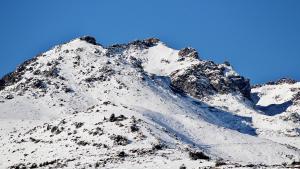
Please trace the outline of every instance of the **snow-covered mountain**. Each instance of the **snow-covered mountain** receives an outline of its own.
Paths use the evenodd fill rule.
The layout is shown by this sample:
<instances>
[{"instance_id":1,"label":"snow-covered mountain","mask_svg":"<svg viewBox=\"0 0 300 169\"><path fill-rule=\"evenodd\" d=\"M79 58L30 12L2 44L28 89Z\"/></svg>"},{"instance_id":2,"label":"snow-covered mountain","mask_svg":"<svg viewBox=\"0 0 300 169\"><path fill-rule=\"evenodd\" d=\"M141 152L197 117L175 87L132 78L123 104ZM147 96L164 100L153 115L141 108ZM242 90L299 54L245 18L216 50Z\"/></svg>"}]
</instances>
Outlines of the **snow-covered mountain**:
<instances>
[{"instance_id":1,"label":"snow-covered mountain","mask_svg":"<svg viewBox=\"0 0 300 169\"><path fill-rule=\"evenodd\" d=\"M172 49L158 39L154 38L139 40L126 44L118 44L107 47L98 44L93 37L85 36L60 45L25 62L13 72L3 77L0 82L0 168L148 168L200 168L207 167L234 168L257 167L282 168L298 165L300 160L300 114L300 83L286 79L271 83L251 87L248 79L235 72L229 63L217 64L211 61L202 60L196 50L190 47L179 50Z\"/></svg>"}]
</instances>

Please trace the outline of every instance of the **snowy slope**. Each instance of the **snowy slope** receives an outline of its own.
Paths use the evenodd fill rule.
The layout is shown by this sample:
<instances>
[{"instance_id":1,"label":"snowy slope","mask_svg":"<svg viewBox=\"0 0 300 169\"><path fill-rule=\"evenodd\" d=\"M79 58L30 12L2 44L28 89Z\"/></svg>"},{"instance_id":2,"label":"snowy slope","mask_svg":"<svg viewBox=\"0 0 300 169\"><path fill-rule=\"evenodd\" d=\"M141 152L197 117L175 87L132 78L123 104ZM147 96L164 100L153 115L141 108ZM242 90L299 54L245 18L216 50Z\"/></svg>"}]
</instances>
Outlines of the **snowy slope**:
<instances>
[{"instance_id":1,"label":"snowy slope","mask_svg":"<svg viewBox=\"0 0 300 169\"><path fill-rule=\"evenodd\" d=\"M294 139L298 139L298 135L284 137L289 140L285 142L271 138L265 137L265 131L271 131L273 137L278 134L276 127L287 129L288 127L297 128L296 124L291 125L289 121L277 121L273 124L272 119L257 107L250 97L250 87L247 79L237 74L228 63L224 64L216 64L210 61L201 60L195 50L191 48L176 50L170 48L165 44L154 38L141 41L136 41L126 44L119 44L108 47L104 47L96 43L93 37L82 37L62 45L57 46L50 50L21 65L15 72L3 78L0 82L0 146L0 168L7 167L16 168L22 166L47 168L51 167L62 168L171 168L178 168L183 165L189 168L194 168L219 165L224 162L223 167L264 166L279 168L299 161L300 155L299 146ZM272 103L266 93L263 97L257 98L257 105L266 106ZM292 93L281 100L283 102L290 100ZM266 90L254 88L254 93L259 93Z\"/></svg>"},{"instance_id":2,"label":"snowy slope","mask_svg":"<svg viewBox=\"0 0 300 169\"><path fill-rule=\"evenodd\" d=\"M282 79L276 82L271 82L267 84L261 86L257 86L252 89L253 99L256 104L256 108L260 110L265 116L264 121L266 122L260 124L261 130L261 135L265 137L281 143L289 144L298 148L300 147L300 138L299 140L300 132L300 98L299 100L300 92L300 83L289 79ZM268 125L264 124L267 123Z\"/></svg>"}]
</instances>

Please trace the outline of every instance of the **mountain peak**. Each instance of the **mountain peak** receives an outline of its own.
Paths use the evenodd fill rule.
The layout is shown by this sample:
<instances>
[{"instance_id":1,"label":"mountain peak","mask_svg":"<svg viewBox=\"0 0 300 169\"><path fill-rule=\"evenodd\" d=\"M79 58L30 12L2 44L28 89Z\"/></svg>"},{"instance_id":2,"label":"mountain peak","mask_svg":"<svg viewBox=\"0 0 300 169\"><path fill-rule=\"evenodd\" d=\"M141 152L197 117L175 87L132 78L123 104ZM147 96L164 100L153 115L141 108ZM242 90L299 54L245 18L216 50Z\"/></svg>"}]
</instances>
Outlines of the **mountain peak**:
<instances>
[{"instance_id":1,"label":"mountain peak","mask_svg":"<svg viewBox=\"0 0 300 169\"><path fill-rule=\"evenodd\" d=\"M58 69L66 69L62 67L60 68L57 67L64 65L72 65L73 68L68 68L68 71L74 72L81 60L92 65L90 62L94 62L97 60L111 60L110 57L119 56L118 60L122 59L130 64L133 62L132 58L136 59L133 64L139 62L140 66L145 73L150 73L159 76L163 76L170 77L172 86L187 93L199 98L209 94L224 93L239 92L248 99L250 95L249 80L237 74L232 68L232 67L225 64L217 64L211 61L200 60L198 53L194 48L188 47L177 50L173 49L162 43L156 38L150 38L143 40L137 40L130 42L127 44L119 44L106 48L98 45L95 38L90 36L84 36L76 39L79 39L93 45L91 46L73 41L62 46L58 46L49 52L40 55L35 58L25 62L14 72L5 76L0 82L0 89L4 89L4 87L14 84L20 81L25 73L33 74L33 77L43 66L56 65L56 66L50 69L58 72ZM93 66L95 69L101 65ZM187 80L194 77L194 80ZM86 67L81 67L82 69L86 69ZM48 70L44 70L44 72L48 72ZM59 73L55 73L58 77ZM192 88L189 86L195 86Z\"/></svg>"},{"instance_id":2,"label":"mountain peak","mask_svg":"<svg viewBox=\"0 0 300 169\"><path fill-rule=\"evenodd\" d=\"M251 93L249 80L235 72L229 63L221 64L200 59L196 50L190 47L177 50L169 47L156 38L152 38L104 47L97 44L96 39L89 36L83 36L63 45L59 45L23 63L13 72L3 77L0 81L0 157L0 168L28 168L36 166L44 167L93 168L97 167L112 168L167 168L171 166L176 169L185 162L190 168L198 168L204 166L215 166L222 157L226 165L279 165L297 160L300 156L300 152L291 146L298 146L299 141L290 139L291 143L270 139L264 138L264 134L280 135L284 137L296 137L298 133L297 126L297 105L290 106L290 98L295 102L299 100L299 95L292 96L299 90L296 85L291 88L288 96L281 100L275 97L272 101L282 107L276 111L284 114L278 117L273 114L264 115L261 110L268 109L264 107L258 110L250 98ZM267 106L271 99L267 97L264 102L264 89L258 91L258 97L262 97L260 106ZM273 127L272 120L285 125ZM288 92L283 90L283 95Z\"/></svg>"},{"instance_id":3,"label":"mountain peak","mask_svg":"<svg viewBox=\"0 0 300 169\"><path fill-rule=\"evenodd\" d=\"M77 38L79 39L87 42L94 45L97 45L96 38L95 38L91 36L87 35L88 36L84 36Z\"/></svg>"},{"instance_id":4,"label":"mountain peak","mask_svg":"<svg viewBox=\"0 0 300 169\"><path fill-rule=\"evenodd\" d=\"M178 54L179 56L184 57L192 57L196 59L200 59L197 51L195 51L197 50L191 47L186 47L182 49L178 52Z\"/></svg>"}]
</instances>

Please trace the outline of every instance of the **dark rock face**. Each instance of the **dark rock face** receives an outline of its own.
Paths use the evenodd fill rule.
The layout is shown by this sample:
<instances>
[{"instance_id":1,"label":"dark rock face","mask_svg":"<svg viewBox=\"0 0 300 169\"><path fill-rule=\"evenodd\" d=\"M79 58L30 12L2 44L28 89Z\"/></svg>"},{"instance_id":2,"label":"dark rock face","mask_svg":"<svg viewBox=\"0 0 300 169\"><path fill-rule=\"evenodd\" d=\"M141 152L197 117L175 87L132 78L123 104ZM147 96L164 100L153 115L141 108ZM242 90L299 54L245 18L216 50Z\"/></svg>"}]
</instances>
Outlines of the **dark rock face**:
<instances>
[{"instance_id":1,"label":"dark rock face","mask_svg":"<svg viewBox=\"0 0 300 169\"><path fill-rule=\"evenodd\" d=\"M130 43L128 44L131 45L138 46L143 48L147 48L155 46L159 41L159 39L155 38L148 38L150 39L141 40L137 40Z\"/></svg>"},{"instance_id":2,"label":"dark rock face","mask_svg":"<svg viewBox=\"0 0 300 169\"><path fill-rule=\"evenodd\" d=\"M294 105L296 105L300 104L300 92L297 92L293 97L292 101Z\"/></svg>"},{"instance_id":3,"label":"dark rock face","mask_svg":"<svg viewBox=\"0 0 300 169\"><path fill-rule=\"evenodd\" d=\"M146 39L143 41L146 46L149 47L155 46L160 40L156 38L148 38L150 39Z\"/></svg>"},{"instance_id":4,"label":"dark rock face","mask_svg":"<svg viewBox=\"0 0 300 169\"><path fill-rule=\"evenodd\" d=\"M229 77L231 84L230 83L231 87L232 87L240 91L245 97L250 98L250 94L251 90L250 80L245 78L242 76L236 76L232 77Z\"/></svg>"},{"instance_id":5,"label":"dark rock face","mask_svg":"<svg viewBox=\"0 0 300 169\"><path fill-rule=\"evenodd\" d=\"M84 36L79 39L82 40L94 45L97 45L96 39L94 37L88 36Z\"/></svg>"},{"instance_id":6,"label":"dark rock face","mask_svg":"<svg viewBox=\"0 0 300 169\"><path fill-rule=\"evenodd\" d=\"M257 84L251 87L254 88L261 87L265 85L273 85L288 84L293 84L297 83L297 81L293 79L287 78L282 78L276 81L272 81L268 82L265 84Z\"/></svg>"},{"instance_id":7,"label":"dark rock face","mask_svg":"<svg viewBox=\"0 0 300 169\"><path fill-rule=\"evenodd\" d=\"M159 39L155 38L147 38L149 39L141 40L136 40L127 44L116 44L112 45L107 48L108 49L107 56L110 57L111 55L111 53L120 53L126 49L130 48L128 47L133 47L141 49L146 49L150 47L156 46L160 41Z\"/></svg>"},{"instance_id":8,"label":"dark rock face","mask_svg":"<svg viewBox=\"0 0 300 169\"><path fill-rule=\"evenodd\" d=\"M27 68L27 66L31 64L32 63L37 60L37 57L34 58L26 61L18 67L15 71L4 76L0 81L0 90L2 90L7 86L13 85L14 84L20 81L21 79L22 81L22 76L25 72Z\"/></svg>"},{"instance_id":9,"label":"dark rock face","mask_svg":"<svg viewBox=\"0 0 300 169\"><path fill-rule=\"evenodd\" d=\"M199 98L203 97L204 95L208 95L213 94L213 88L211 84L209 83L209 79L199 72L194 72L190 69L188 70L182 74L178 75L175 73L171 75L171 87L175 89L177 90L175 91L187 93L194 97Z\"/></svg>"},{"instance_id":10,"label":"dark rock face","mask_svg":"<svg viewBox=\"0 0 300 169\"><path fill-rule=\"evenodd\" d=\"M34 88L43 89L47 88L47 87L46 83L41 80L38 80L34 82L33 85Z\"/></svg>"},{"instance_id":11,"label":"dark rock face","mask_svg":"<svg viewBox=\"0 0 300 169\"><path fill-rule=\"evenodd\" d=\"M282 78L277 81L268 82L267 84L270 85L272 85L285 84L283 83L288 84L293 84L297 83L297 81L292 79L286 78Z\"/></svg>"},{"instance_id":12,"label":"dark rock face","mask_svg":"<svg viewBox=\"0 0 300 169\"><path fill-rule=\"evenodd\" d=\"M250 98L250 93L251 89L249 80L241 76L234 76L226 77L224 74L224 68L220 67L216 64L210 61L206 62L202 62L198 64L192 66L184 71L185 72L176 71L171 74L171 86L177 90L182 91L189 94L194 97L199 98L207 95L211 95L215 93L220 93L222 94L234 92L240 92L245 98Z\"/></svg>"},{"instance_id":13,"label":"dark rock face","mask_svg":"<svg viewBox=\"0 0 300 169\"><path fill-rule=\"evenodd\" d=\"M3 79L0 80L0 90L3 90L4 89L6 85L6 81L4 80L4 76Z\"/></svg>"},{"instance_id":14,"label":"dark rock face","mask_svg":"<svg viewBox=\"0 0 300 169\"><path fill-rule=\"evenodd\" d=\"M199 58L198 51L197 53L196 49L188 47L181 49L178 54L179 56L184 57L191 57L196 59Z\"/></svg>"}]
</instances>

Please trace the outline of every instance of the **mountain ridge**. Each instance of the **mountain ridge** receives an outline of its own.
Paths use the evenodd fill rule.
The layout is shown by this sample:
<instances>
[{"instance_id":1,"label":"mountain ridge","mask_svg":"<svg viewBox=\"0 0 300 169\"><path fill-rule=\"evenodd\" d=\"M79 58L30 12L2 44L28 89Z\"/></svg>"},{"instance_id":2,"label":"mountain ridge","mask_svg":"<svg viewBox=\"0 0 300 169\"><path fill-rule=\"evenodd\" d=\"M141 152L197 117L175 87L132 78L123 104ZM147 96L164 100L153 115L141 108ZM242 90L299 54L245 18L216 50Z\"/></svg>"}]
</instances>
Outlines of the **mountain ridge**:
<instances>
[{"instance_id":1,"label":"mountain ridge","mask_svg":"<svg viewBox=\"0 0 300 169\"><path fill-rule=\"evenodd\" d=\"M1 124L0 151L2 155L0 166L13 168L24 167L89 168L142 168L146 167L155 168L172 168L184 165L188 167L210 167L218 165L221 161L225 168L252 165L259 167L283 167L299 160L299 108L298 104L290 104L289 100L296 100L294 96L300 89L300 83L286 84L274 84L275 88L268 84L251 89L249 79L239 75L228 63L219 64L201 59L197 51L189 47L178 50L170 48L156 38L152 38L104 47L97 43L95 37L85 36L53 48L26 62L0 80L0 116ZM275 93L282 90L277 97ZM67 154L60 152L64 150Z\"/></svg>"}]
</instances>

